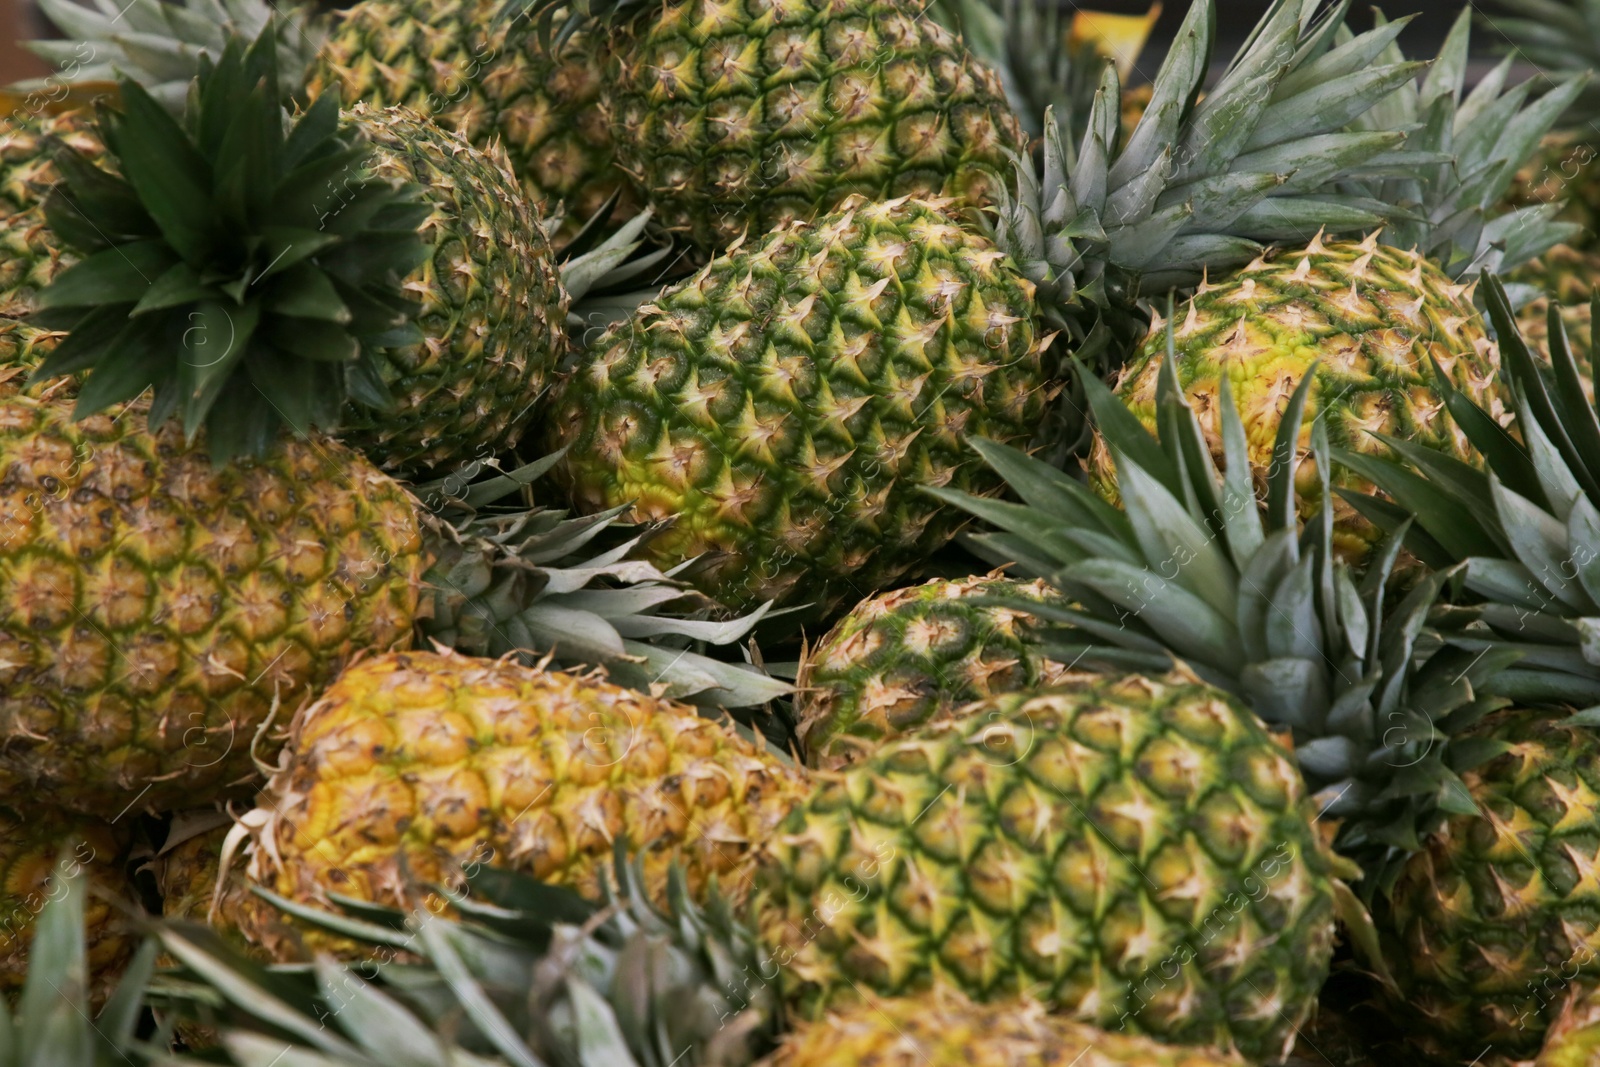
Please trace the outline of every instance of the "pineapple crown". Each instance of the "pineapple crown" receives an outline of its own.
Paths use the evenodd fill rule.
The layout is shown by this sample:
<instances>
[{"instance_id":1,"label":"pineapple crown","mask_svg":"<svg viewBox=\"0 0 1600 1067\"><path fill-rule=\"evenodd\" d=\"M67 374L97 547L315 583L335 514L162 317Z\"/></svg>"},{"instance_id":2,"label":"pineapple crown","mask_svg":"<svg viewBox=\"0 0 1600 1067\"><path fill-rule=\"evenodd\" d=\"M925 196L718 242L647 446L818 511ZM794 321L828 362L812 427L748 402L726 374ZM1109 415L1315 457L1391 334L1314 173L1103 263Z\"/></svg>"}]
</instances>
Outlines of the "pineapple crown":
<instances>
[{"instance_id":1,"label":"pineapple crown","mask_svg":"<svg viewBox=\"0 0 1600 1067\"><path fill-rule=\"evenodd\" d=\"M1584 89L1591 75L1587 71L1532 99L1533 80L1506 88L1513 62L1509 56L1466 93L1472 12L1462 11L1434 63L1420 84L1408 82L1352 123L1352 130L1411 129L1406 145L1419 165L1391 171L1385 178L1349 178L1338 184L1348 195L1394 206L1384 243L1422 252L1458 280L1485 270L1501 272L1515 268L1582 232L1578 224L1555 221L1561 202L1546 203L1498 213L1519 169L1536 153L1540 141ZM1395 64L1404 58L1392 42L1378 59ZM1349 31L1341 26L1340 40L1349 41ZM1386 24L1380 11L1374 15L1380 28Z\"/></svg>"},{"instance_id":2,"label":"pineapple crown","mask_svg":"<svg viewBox=\"0 0 1600 1067\"><path fill-rule=\"evenodd\" d=\"M1568 84L1529 104L1529 84L1504 92L1504 66L1463 100L1469 21L1461 19L1420 89L1415 80L1430 64L1406 61L1394 42L1409 20L1385 21L1357 36L1342 25L1350 0L1319 10L1320 0L1275 0L1215 87L1200 96L1214 44L1215 6L1206 0L1193 4L1158 74L1144 116L1119 149L1120 87L1116 69L1106 64L1082 140L1073 149L1055 122L1045 122L1041 163L1018 160L1016 187L1003 203L995 228L997 240L1036 285L1047 320L1069 331L1089 358L1128 351L1148 321L1137 302L1141 294L1195 285L1206 272L1243 266L1276 242L1306 243L1317 233L1354 234L1384 228L1387 242L1427 250L1460 274L1486 258L1506 267L1533 257L1571 233L1549 219L1556 205L1544 205L1491 222L1489 216L1520 165L1581 86Z\"/></svg>"},{"instance_id":3,"label":"pineapple crown","mask_svg":"<svg viewBox=\"0 0 1600 1067\"><path fill-rule=\"evenodd\" d=\"M493 658L516 654L529 659L535 650L547 650L558 666L602 665L612 682L702 706L739 707L760 705L792 694L792 687L748 666L721 661L695 650L697 644L731 646L744 639L772 608L770 602L739 618L723 619L718 605L675 576L686 564L666 573L647 561L629 558L648 532L619 524L624 507L575 518L560 510L528 506L528 488L560 460L560 452L508 472L489 471L476 460L449 477L414 488L426 509L434 561L423 578L430 602L419 627L422 636L465 654ZM523 498L508 504L499 503L515 493Z\"/></svg>"},{"instance_id":4,"label":"pineapple crown","mask_svg":"<svg viewBox=\"0 0 1600 1067\"><path fill-rule=\"evenodd\" d=\"M1176 658L1204 680L1244 698L1261 719L1293 737L1302 774L1340 825L1336 845L1367 872L1367 896L1387 886L1425 834L1450 814L1477 810L1458 774L1494 753L1461 733L1497 705L1481 687L1516 656L1507 649L1480 656L1441 641L1424 626L1449 574L1429 574L1391 608L1384 602L1405 530L1388 540L1359 582L1334 552L1332 509L1326 506L1298 532L1295 475L1304 459L1314 463L1323 502L1329 497L1330 450L1325 423L1314 423L1309 458L1296 443L1313 375L1306 374L1280 421L1263 509L1252 484L1246 434L1224 377L1218 402L1225 473L1219 473L1199 423L1176 380L1170 349L1158 387L1156 436L1093 375L1083 375L1096 419L1113 455L1124 510L1115 509L1083 484L1036 458L980 438L971 442L1022 501L1014 504L941 489L927 490L989 522L996 530L969 537L979 555L1029 577L1045 578L1076 606L1006 601L1041 618L1045 653L1072 667L1164 673Z\"/></svg>"},{"instance_id":5,"label":"pineapple crown","mask_svg":"<svg viewBox=\"0 0 1600 1067\"><path fill-rule=\"evenodd\" d=\"M1504 13L1484 16L1486 22L1509 42L1520 56L1540 69L1558 75L1588 73L1600 67L1600 5L1591 0L1495 0L1495 5ZM1600 117L1600 85L1590 83L1563 120L1564 125L1585 136L1593 137Z\"/></svg>"},{"instance_id":6,"label":"pineapple crown","mask_svg":"<svg viewBox=\"0 0 1600 1067\"><path fill-rule=\"evenodd\" d=\"M177 1010L219 1031L221 1045L238 1065L263 1063L284 1055L287 1038L295 1062L321 1062L388 1067L401 1049L405 1063L479 1063L477 1055L524 1067L560 1064L570 1067L744 1067L773 1042L778 1016L776 992L761 976L770 966L754 932L741 924L713 887L706 904L693 902L678 868L669 873L667 906L658 909L647 900L641 872L618 845L614 883L603 906L521 873L480 865L463 891L449 894L456 917L436 915L419 906L410 913L334 896L343 914L300 905L259 888L255 892L301 922L363 945L375 961L352 970L322 956L312 968L265 968L239 954L208 928L173 921L158 929L160 943L186 970L178 981L158 984L155 991Z\"/></svg>"},{"instance_id":7,"label":"pineapple crown","mask_svg":"<svg viewBox=\"0 0 1600 1067\"><path fill-rule=\"evenodd\" d=\"M28 973L13 1018L10 1007L0 1000L0 1063L8 1067L53 1067L62 1063L80 1067L123 1067L130 1062L126 1051L135 1048L135 1035L143 1016L145 986L153 973L157 948L153 941L144 943L127 967L104 1007L96 1014L91 1003L91 974L85 937L88 878L85 874L65 875L75 866L69 849L64 849L55 867L50 893L35 922L29 953ZM165 1045L171 1035L158 1033L151 1042Z\"/></svg>"},{"instance_id":8,"label":"pineapple crown","mask_svg":"<svg viewBox=\"0 0 1600 1067\"><path fill-rule=\"evenodd\" d=\"M296 433L336 425L348 396L380 407L391 401L377 364L377 348L414 342L419 335L400 283L428 251L416 230L428 213L415 188L374 178L363 167L371 148L340 122L337 100L324 97L288 127L281 107L273 38L265 33L246 49L239 38L229 40L215 66L204 56L181 124L135 81L121 82L122 111L101 107L98 128L118 173L100 169L68 148L58 155L63 180L45 201L46 218L61 241L84 257L39 294L38 324L72 332L35 373L36 379L93 368L78 397L77 413L86 415L155 387L149 419L153 426L176 414L192 439L204 426L214 462L269 450L285 425Z\"/></svg>"},{"instance_id":9,"label":"pineapple crown","mask_svg":"<svg viewBox=\"0 0 1600 1067\"><path fill-rule=\"evenodd\" d=\"M1349 501L1381 528L1403 533L1408 548L1431 568L1458 568L1469 608L1440 610L1439 627L1454 645L1473 653L1513 649L1520 659L1490 679L1487 689L1518 701L1583 707L1582 720L1600 726L1600 422L1554 305L1550 312L1549 366L1537 360L1521 333L1502 282L1490 275L1483 286L1489 315L1499 338L1503 383L1511 398L1516 421L1506 428L1438 376L1448 413L1485 461L1486 470L1402 440L1379 435L1394 458L1340 450L1333 457L1382 489L1391 499L1343 491Z\"/></svg>"},{"instance_id":10,"label":"pineapple crown","mask_svg":"<svg viewBox=\"0 0 1600 1067\"><path fill-rule=\"evenodd\" d=\"M308 66L322 45L315 25L291 5L282 13L267 0L93 0L93 8L73 0L38 0L39 10L62 32L64 40L27 41L25 47L51 64L58 71L47 78L21 83L20 89L57 89L61 83L110 82L122 77L133 78L170 111L182 114L191 82L206 58L217 62L231 39L256 40L267 34L273 40L284 91L292 95L300 89Z\"/></svg>"}]
</instances>

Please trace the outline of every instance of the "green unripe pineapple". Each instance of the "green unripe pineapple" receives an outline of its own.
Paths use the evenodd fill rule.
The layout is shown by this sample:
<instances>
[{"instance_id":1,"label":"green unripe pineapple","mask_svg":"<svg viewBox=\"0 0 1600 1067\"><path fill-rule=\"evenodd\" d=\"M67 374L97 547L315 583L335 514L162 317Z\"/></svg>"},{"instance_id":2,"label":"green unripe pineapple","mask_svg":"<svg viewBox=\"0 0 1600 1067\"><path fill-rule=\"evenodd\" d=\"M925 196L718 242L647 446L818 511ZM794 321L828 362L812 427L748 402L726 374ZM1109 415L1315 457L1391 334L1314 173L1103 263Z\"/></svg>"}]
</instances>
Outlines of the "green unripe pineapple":
<instances>
[{"instance_id":1,"label":"green unripe pineapple","mask_svg":"<svg viewBox=\"0 0 1600 1067\"><path fill-rule=\"evenodd\" d=\"M1046 657L1032 634L1027 613L985 599L1058 600L1043 582L1019 583L996 576L933 580L919 586L892 591L865 601L839 622L804 659L798 681L798 731L811 766L839 768L928 723L951 716L961 705L1006 693L1058 683L1066 668Z\"/></svg>"},{"instance_id":2,"label":"green unripe pineapple","mask_svg":"<svg viewBox=\"0 0 1600 1067\"><path fill-rule=\"evenodd\" d=\"M1590 726L1562 723L1563 716L1517 708L1484 722L1476 731L1502 753L1463 777L1482 815L1453 815L1405 865L1378 923L1392 947L1385 953L1400 982L1394 1017L1410 1021L1414 1039L1432 1055L1466 1061L1489 1046L1502 1055L1531 1058L1570 992L1600 984L1600 772L1600 738Z\"/></svg>"},{"instance_id":3,"label":"green unripe pineapple","mask_svg":"<svg viewBox=\"0 0 1600 1067\"><path fill-rule=\"evenodd\" d=\"M1026 140L995 73L973 58L961 42L904 0L681 0L653 6L621 23L609 42L615 79L607 87L619 164L638 179L665 224L707 247L726 243L746 231L762 235L789 218L807 219L837 209L847 197L954 196L975 204L990 202L1001 177L1009 171L1008 152L1025 151Z\"/></svg>"},{"instance_id":4,"label":"green unripe pineapple","mask_svg":"<svg viewBox=\"0 0 1600 1067\"><path fill-rule=\"evenodd\" d=\"M377 111L359 103L345 114L375 145L372 169L379 176L425 189L431 213L418 231L429 247L429 258L406 278L403 289L420 306L416 320L422 336L414 343L384 350L380 372L394 400L393 410L351 410L343 425L344 438L388 469L411 471L482 457L515 445L528 423L533 402L545 388L565 345L564 327L570 298L562 286L551 246L499 150L481 151L403 107Z\"/></svg>"},{"instance_id":5,"label":"green unripe pineapple","mask_svg":"<svg viewBox=\"0 0 1600 1067\"><path fill-rule=\"evenodd\" d=\"M870 204L853 200L841 212L774 232L752 248L734 250L592 340L563 377L549 422L553 446L568 449L558 470L584 511L629 505L639 521L672 520L649 550L668 565L705 554L696 582L705 592L732 608L774 600L831 607L884 587L953 536L962 520L921 491L929 485L992 492L999 484L965 443L967 434L1025 442L1036 430L1047 399L1046 377L1032 315L1033 287L992 243L959 225L948 202L903 199Z\"/></svg>"},{"instance_id":6,"label":"green unripe pineapple","mask_svg":"<svg viewBox=\"0 0 1600 1067\"><path fill-rule=\"evenodd\" d=\"M1004 696L889 746L832 781L821 781L806 805L791 814L774 842L766 908L758 913L785 991L806 1019L865 995L900 996L948 984L981 1001L1027 992L1082 1020L1179 1043L1230 1046L1263 1060L1285 1052L1326 976L1334 938L1335 866L1314 825L1316 810L1294 761L1253 715L1219 690L1187 680L1125 676L1078 687Z\"/></svg>"}]
</instances>

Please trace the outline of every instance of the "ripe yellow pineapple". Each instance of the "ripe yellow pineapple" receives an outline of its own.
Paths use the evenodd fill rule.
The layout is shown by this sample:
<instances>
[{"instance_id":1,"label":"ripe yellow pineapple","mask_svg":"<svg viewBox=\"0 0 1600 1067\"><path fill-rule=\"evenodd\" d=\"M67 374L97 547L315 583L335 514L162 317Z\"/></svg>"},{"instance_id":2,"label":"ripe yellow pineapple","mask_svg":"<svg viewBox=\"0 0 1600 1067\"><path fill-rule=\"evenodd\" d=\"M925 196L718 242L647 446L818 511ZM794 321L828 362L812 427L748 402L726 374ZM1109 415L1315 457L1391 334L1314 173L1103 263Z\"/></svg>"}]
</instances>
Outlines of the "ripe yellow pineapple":
<instances>
[{"instance_id":1,"label":"ripe yellow pineapple","mask_svg":"<svg viewBox=\"0 0 1600 1067\"><path fill-rule=\"evenodd\" d=\"M685 707L591 678L450 654L410 653L375 657L352 666L294 721L292 738L257 808L242 820L254 837L248 871L251 879L296 902L322 902L329 892L403 907L413 886L455 885L478 865L513 867L597 897L618 839L641 851L644 877L652 899L664 900L669 862L680 862L691 893L701 893L714 875L728 895L739 899L748 889L756 854L807 787L802 774L719 724ZM295 951L272 931L249 931L278 956Z\"/></svg>"},{"instance_id":2,"label":"ripe yellow pineapple","mask_svg":"<svg viewBox=\"0 0 1600 1067\"><path fill-rule=\"evenodd\" d=\"M1376 233L1360 243L1317 239L1305 248L1258 260L1230 279L1201 286L1174 318L1177 381L1197 414L1214 460L1225 467L1219 410L1219 381L1225 376L1245 430L1253 479L1263 496L1273 464L1273 447L1281 415L1300 381L1316 362L1315 381L1303 418L1294 473L1302 519L1321 509L1319 472L1309 454L1313 423L1322 422L1334 446L1385 456L1389 449L1372 434L1389 434L1468 461L1475 453L1446 411L1435 378L1435 361L1458 390L1501 417L1507 412L1498 381L1498 357L1472 301L1472 285L1453 282L1423 256L1379 244ZM1165 323L1157 321L1139 354L1123 369L1116 391L1148 428L1155 426L1157 387L1168 344ZM1380 532L1337 495L1333 499L1336 546L1352 559L1362 559ZM1089 460L1092 473L1103 492L1115 496L1114 464L1104 439L1097 437ZM1334 471L1334 485L1369 492L1372 485L1342 466Z\"/></svg>"},{"instance_id":3,"label":"ripe yellow pineapple","mask_svg":"<svg viewBox=\"0 0 1600 1067\"><path fill-rule=\"evenodd\" d=\"M801 1025L761 1067L844 1067L851 1064L878 1067L1245 1067L1243 1059L1221 1051L1166 1045L1143 1037L1103 1030L1048 1012L1037 1002L1018 1000L977 1005L951 990L929 995L873 999L865 1003L833 1011L820 1021Z\"/></svg>"},{"instance_id":4,"label":"ripe yellow pineapple","mask_svg":"<svg viewBox=\"0 0 1600 1067\"><path fill-rule=\"evenodd\" d=\"M122 863L128 844L128 832L109 823L38 810L21 811L0 806L0 993L20 989L27 975L35 920L53 894L49 884L52 876L76 877L82 872L97 885L117 897L132 898L133 890ZM92 895L86 899L85 938L92 983L98 987L132 954L134 939L121 929L124 917L112 902Z\"/></svg>"},{"instance_id":5,"label":"ripe yellow pineapple","mask_svg":"<svg viewBox=\"0 0 1600 1067\"><path fill-rule=\"evenodd\" d=\"M272 456L216 468L201 439L189 444L176 422L145 432L148 401L134 401L76 422L70 396L0 396L0 737L0 782L35 803L54 803L111 816L132 805L160 810L205 801L253 772L250 742L276 702L289 709L310 689L325 683L352 650L406 646L417 610L423 561L418 509L407 492L354 453L326 438L291 441Z\"/></svg>"}]
</instances>

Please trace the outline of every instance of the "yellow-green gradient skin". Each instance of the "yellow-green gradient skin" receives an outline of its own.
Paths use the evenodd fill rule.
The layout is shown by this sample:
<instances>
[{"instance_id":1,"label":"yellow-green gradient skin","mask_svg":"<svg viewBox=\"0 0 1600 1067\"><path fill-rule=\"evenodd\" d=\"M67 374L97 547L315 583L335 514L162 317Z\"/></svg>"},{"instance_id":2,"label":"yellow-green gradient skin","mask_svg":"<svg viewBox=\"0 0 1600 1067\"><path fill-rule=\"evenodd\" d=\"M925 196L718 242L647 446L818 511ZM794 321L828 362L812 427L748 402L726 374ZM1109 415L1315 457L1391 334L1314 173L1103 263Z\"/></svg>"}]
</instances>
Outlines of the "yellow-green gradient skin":
<instances>
[{"instance_id":1,"label":"yellow-green gradient skin","mask_svg":"<svg viewBox=\"0 0 1600 1067\"><path fill-rule=\"evenodd\" d=\"M382 352L379 370L395 402L390 411L349 407L340 435L385 469L408 474L490 455L516 445L566 345L564 330L569 297L561 285L553 251L498 147L483 152L405 107L374 109L359 103L345 113L375 147L370 167L382 178L421 185L431 213L419 229L431 255L402 282L406 296L420 305L416 322L424 337L418 344Z\"/></svg>"},{"instance_id":2,"label":"yellow-green gradient skin","mask_svg":"<svg viewBox=\"0 0 1600 1067\"><path fill-rule=\"evenodd\" d=\"M988 598L1047 602L1059 599L1044 581L1024 583L997 577L976 576L957 580L939 579L869 598L840 620L805 658L797 684L798 731L810 766L834 769L845 766L883 745L928 723L955 714L961 706L993 696L1058 682L1066 668L1045 656L1024 610L981 602Z\"/></svg>"},{"instance_id":3,"label":"yellow-green gradient skin","mask_svg":"<svg viewBox=\"0 0 1600 1067\"><path fill-rule=\"evenodd\" d=\"M1045 1011L1039 1003L1025 999L978 1005L953 994L882 999L842 1009L789 1035L768 1067L1080 1067L1247 1067L1238 1057L1218 1050L1166 1045L1147 1038L1105 1031Z\"/></svg>"},{"instance_id":4,"label":"yellow-green gradient skin","mask_svg":"<svg viewBox=\"0 0 1600 1067\"><path fill-rule=\"evenodd\" d=\"M1252 1059L1274 1060L1284 1053L1327 976L1335 931L1334 863L1314 827L1316 808L1290 756L1246 709L1218 689L1183 680L1127 676L1085 685L999 697L887 747L839 776L819 777L814 795L784 823L775 841L759 923L801 1020L864 996L905 996L948 985L981 1002L1027 993L1082 1021L1180 1044L1233 1046Z\"/></svg>"},{"instance_id":5,"label":"yellow-green gradient skin","mask_svg":"<svg viewBox=\"0 0 1600 1067\"><path fill-rule=\"evenodd\" d=\"M405 105L484 149L497 143L504 149L529 201L546 211L563 201L577 222L593 213L613 193L631 185L615 166L609 125L599 104L602 76L599 50L592 38L574 37L557 53L542 46L530 18L499 19L504 0L364 0L328 16L328 40L307 70L307 95L313 98L327 91L338 91L347 106L361 100L375 107ZM625 195L623 212L632 214L633 198Z\"/></svg>"},{"instance_id":6,"label":"yellow-green gradient skin","mask_svg":"<svg viewBox=\"0 0 1600 1067\"><path fill-rule=\"evenodd\" d=\"M563 375L550 417L551 447L568 449L556 472L585 512L630 505L634 520L672 524L648 544L653 559L664 568L703 555L692 581L729 607L746 608L769 600L833 607L884 588L951 538L965 519L922 491L932 485L992 494L1001 484L965 441L969 434L1018 443L1032 436L1046 407L1047 389L1033 318L1033 287L988 240L960 227L946 202L899 200L850 204L844 211L776 232L749 249L735 250L595 338Z\"/></svg>"},{"instance_id":7,"label":"yellow-green gradient skin","mask_svg":"<svg viewBox=\"0 0 1600 1067\"><path fill-rule=\"evenodd\" d=\"M352 451L325 437L288 440L270 456L215 468L201 438L189 445L175 420L147 433L148 401L139 400L76 421L72 396L33 397L0 389L0 794L113 819L127 809L163 811L222 800L256 775L251 740L276 706L290 710L332 678L353 652L410 646L424 564L417 505L403 488ZM274 736L267 736L255 753L271 760Z\"/></svg>"},{"instance_id":8,"label":"yellow-green gradient skin","mask_svg":"<svg viewBox=\"0 0 1600 1067\"><path fill-rule=\"evenodd\" d=\"M1470 286L1455 284L1424 256L1378 244L1375 237L1360 243L1323 241L1255 263L1220 283L1203 285L1174 321L1177 381L1194 408L1215 459L1223 464L1218 402L1221 378L1226 376L1247 435L1253 476L1264 492L1281 415L1304 375L1316 364L1315 383L1305 410L1295 477L1303 519L1321 508L1319 481L1309 451L1313 422L1324 422L1332 445L1382 456L1389 451L1372 433L1384 433L1472 462L1476 455L1449 416L1435 384L1434 360L1469 399L1496 413L1506 410L1498 386L1498 356L1473 305ZM1153 431L1159 374L1166 355L1166 323L1158 323L1118 381L1117 393ZM1336 546L1349 558L1362 560L1380 533L1338 496L1334 502ZM1115 475L1105 443L1097 438L1091 458L1092 475L1109 494ZM1343 468L1332 473L1334 485L1372 493L1374 487Z\"/></svg>"},{"instance_id":9,"label":"yellow-green gradient skin","mask_svg":"<svg viewBox=\"0 0 1600 1067\"><path fill-rule=\"evenodd\" d=\"M1427 1053L1467 1062L1488 1046L1511 1059L1532 1058L1571 990L1600 983L1600 740L1593 728L1561 722L1563 715L1511 709L1477 727L1480 737L1501 746L1502 754L1461 776L1483 815L1455 815L1405 865L1392 894L1390 908L1379 913L1380 932L1388 939L1385 954L1400 983L1400 1002L1392 1009Z\"/></svg>"},{"instance_id":10,"label":"yellow-green gradient skin","mask_svg":"<svg viewBox=\"0 0 1600 1067\"><path fill-rule=\"evenodd\" d=\"M639 181L662 223L710 249L746 233L763 235L790 218L808 219L836 209L852 193L874 198L945 195L985 204L1010 170L1008 152L1026 150L1026 140L997 77L916 5L899 0L681 0L648 6L618 29L611 43L614 80L609 90L618 163Z\"/></svg>"}]
</instances>

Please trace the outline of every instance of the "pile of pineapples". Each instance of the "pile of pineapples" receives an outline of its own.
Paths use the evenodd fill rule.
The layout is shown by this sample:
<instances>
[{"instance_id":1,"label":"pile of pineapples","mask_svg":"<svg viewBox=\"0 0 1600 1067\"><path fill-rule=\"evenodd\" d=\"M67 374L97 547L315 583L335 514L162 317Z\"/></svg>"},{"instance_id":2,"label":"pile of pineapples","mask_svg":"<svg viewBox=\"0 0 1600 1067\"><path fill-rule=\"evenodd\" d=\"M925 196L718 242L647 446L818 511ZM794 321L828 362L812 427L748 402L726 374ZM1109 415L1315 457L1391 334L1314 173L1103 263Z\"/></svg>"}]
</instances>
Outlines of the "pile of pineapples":
<instances>
[{"instance_id":1,"label":"pile of pineapples","mask_svg":"<svg viewBox=\"0 0 1600 1067\"><path fill-rule=\"evenodd\" d=\"M1587 79L1600 2L1507 0L1504 28L1543 76L1513 85L1514 56L1469 86L1469 12L1425 62L1402 51L1403 20L1353 33L1344 2L1275 1L1233 58L1214 55L1219 6L1195 0L1149 79L1095 52L1112 30L1024 0L568 0L361 0L334 12L248 0L39 0L64 39L34 44L59 73L10 92L0 134L0 873L0 1066L146 1064L668 1067L910 1065L1591 1064L1600 1053L1600 428L1590 375L1593 199L1580 181L1537 182L1540 152L1574 156L1600 103Z\"/></svg>"}]
</instances>

